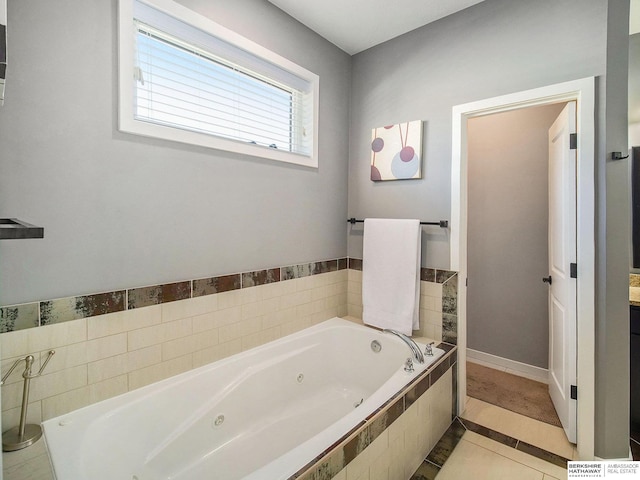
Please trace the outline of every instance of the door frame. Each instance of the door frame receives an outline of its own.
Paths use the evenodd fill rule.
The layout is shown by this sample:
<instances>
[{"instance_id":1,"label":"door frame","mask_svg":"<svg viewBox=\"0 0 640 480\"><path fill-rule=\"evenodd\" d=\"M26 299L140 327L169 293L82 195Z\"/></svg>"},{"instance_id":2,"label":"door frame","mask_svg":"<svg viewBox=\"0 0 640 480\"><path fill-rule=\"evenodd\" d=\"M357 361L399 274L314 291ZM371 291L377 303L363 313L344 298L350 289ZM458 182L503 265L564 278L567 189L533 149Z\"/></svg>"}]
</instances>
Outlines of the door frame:
<instances>
[{"instance_id":1,"label":"door frame","mask_svg":"<svg viewBox=\"0 0 640 480\"><path fill-rule=\"evenodd\" d=\"M576 101L578 138L577 145L577 188L576 192L577 210L577 261L579 273L576 286L577 298L576 366L580 400L577 404L577 448L580 461L594 459L595 433L595 252L595 77L590 77L454 106L452 110L452 149L450 255L450 269L458 272L458 415L464 411L466 402L467 294L466 288L467 268L467 119L523 108L570 101Z\"/></svg>"}]
</instances>

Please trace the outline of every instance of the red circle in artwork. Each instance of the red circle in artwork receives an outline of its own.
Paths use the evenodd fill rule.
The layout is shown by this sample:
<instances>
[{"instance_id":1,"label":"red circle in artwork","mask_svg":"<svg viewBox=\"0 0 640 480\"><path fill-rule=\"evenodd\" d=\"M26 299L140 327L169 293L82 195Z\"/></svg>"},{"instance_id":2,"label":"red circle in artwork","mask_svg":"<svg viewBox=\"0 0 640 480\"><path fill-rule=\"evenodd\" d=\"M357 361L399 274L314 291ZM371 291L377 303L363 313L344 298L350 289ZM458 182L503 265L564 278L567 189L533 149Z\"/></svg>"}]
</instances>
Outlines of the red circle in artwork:
<instances>
[{"instance_id":1,"label":"red circle in artwork","mask_svg":"<svg viewBox=\"0 0 640 480\"><path fill-rule=\"evenodd\" d=\"M400 153L400 157L403 162L408 162L412 160L414 158L415 154L414 148L410 146L403 147Z\"/></svg>"},{"instance_id":2,"label":"red circle in artwork","mask_svg":"<svg viewBox=\"0 0 640 480\"><path fill-rule=\"evenodd\" d=\"M373 152L379 152L383 149L384 145L384 141L382 138L378 137L372 141L371 147Z\"/></svg>"}]
</instances>

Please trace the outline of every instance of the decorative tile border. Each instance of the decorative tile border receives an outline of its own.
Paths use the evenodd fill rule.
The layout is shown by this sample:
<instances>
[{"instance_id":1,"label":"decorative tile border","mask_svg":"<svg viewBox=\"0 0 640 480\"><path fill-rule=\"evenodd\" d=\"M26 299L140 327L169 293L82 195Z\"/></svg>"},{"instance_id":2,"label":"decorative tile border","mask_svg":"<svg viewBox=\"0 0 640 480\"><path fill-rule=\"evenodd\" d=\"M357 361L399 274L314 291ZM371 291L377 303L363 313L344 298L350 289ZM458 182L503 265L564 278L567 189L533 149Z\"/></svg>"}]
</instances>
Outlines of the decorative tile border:
<instances>
[{"instance_id":1,"label":"decorative tile border","mask_svg":"<svg viewBox=\"0 0 640 480\"><path fill-rule=\"evenodd\" d=\"M191 298L191 281L180 282L146 287L134 288L127 291L128 302L127 303L127 309L132 309L139 308Z\"/></svg>"},{"instance_id":2,"label":"decorative tile border","mask_svg":"<svg viewBox=\"0 0 640 480\"><path fill-rule=\"evenodd\" d=\"M324 262L314 262L314 263L298 265L282 268L282 280L286 280L304 277L306 276L332 272L346 268L347 258L336 261ZM339 268L341 264L344 268Z\"/></svg>"},{"instance_id":3,"label":"decorative tile border","mask_svg":"<svg viewBox=\"0 0 640 480\"><path fill-rule=\"evenodd\" d=\"M421 280L434 283L447 284L451 278L457 275L457 271L443 270L421 267ZM362 259L348 257L349 270L350 269L362 271Z\"/></svg>"},{"instance_id":4,"label":"decorative tile border","mask_svg":"<svg viewBox=\"0 0 640 480\"><path fill-rule=\"evenodd\" d=\"M440 468L444 465L466 431L466 429L457 417L452 423L449 428L441 438L426 458L426 462L430 463Z\"/></svg>"},{"instance_id":5,"label":"decorative tile border","mask_svg":"<svg viewBox=\"0 0 640 480\"><path fill-rule=\"evenodd\" d=\"M456 417L451 425L417 470L412 476L410 480L434 480L439 472L455 449L464 434L468 430L507 446L516 449L565 469L569 460L563 457L496 431L462 418Z\"/></svg>"},{"instance_id":6,"label":"decorative tile border","mask_svg":"<svg viewBox=\"0 0 640 480\"><path fill-rule=\"evenodd\" d=\"M46 325L58 323L62 321L72 320L121 311L125 309L125 300L126 292L123 290L119 291L83 296L65 298L54 300L40 302L40 325Z\"/></svg>"},{"instance_id":7,"label":"decorative tile border","mask_svg":"<svg viewBox=\"0 0 640 480\"><path fill-rule=\"evenodd\" d=\"M23 304L0 307L0 333L9 332L70 321L88 317L139 308L261 285L346 269L348 264L348 257L336 259L262 270L143 287L139 287L109 292L70 297Z\"/></svg>"},{"instance_id":8,"label":"decorative tile border","mask_svg":"<svg viewBox=\"0 0 640 480\"><path fill-rule=\"evenodd\" d=\"M347 269L362 270L362 259L344 257L336 259L248 272L150 286L125 289L109 292L77 296L24 304L0 307L0 334L19 330L48 325L84 318L208 295L330 272ZM421 268L421 280L443 283L443 341L453 344L457 344L457 282L451 280L457 278L456 272L426 268Z\"/></svg>"},{"instance_id":9,"label":"decorative tile border","mask_svg":"<svg viewBox=\"0 0 640 480\"><path fill-rule=\"evenodd\" d=\"M571 460L530 444L488 428L460 417L460 420L466 429L523 452L553 464L562 468L567 468L567 462Z\"/></svg>"},{"instance_id":10,"label":"decorative tile border","mask_svg":"<svg viewBox=\"0 0 640 480\"><path fill-rule=\"evenodd\" d=\"M435 480L436 477L440 470L440 467L428 462L423 462L419 467L417 471L413 474L410 480Z\"/></svg>"},{"instance_id":11,"label":"decorative tile border","mask_svg":"<svg viewBox=\"0 0 640 480\"><path fill-rule=\"evenodd\" d=\"M293 475L288 480L302 478L306 480L328 480L335 476L353 460L397 419L450 368L454 368L457 360L457 348L451 345L441 344L437 346L445 350L445 355L435 364L410 383L406 387L371 414L361 423Z\"/></svg>"},{"instance_id":12,"label":"decorative tile border","mask_svg":"<svg viewBox=\"0 0 640 480\"><path fill-rule=\"evenodd\" d=\"M225 292L242 288L241 287L241 281L242 277L241 274L231 274L233 275L228 275L195 280L192 281L192 293L193 297L197 297Z\"/></svg>"},{"instance_id":13,"label":"decorative tile border","mask_svg":"<svg viewBox=\"0 0 640 480\"><path fill-rule=\"evenodd\" d=\"M515 449L519 441L515 438L476 423L465 419L460 417L459 421L460 420L466 429L502 444Z\"/></svg>"},{"instance_id":14,"label":"decorative tile border","mask_svg":"<svg viewBox=\"0 0 640 480\"><path fill-rule=\"evenodd\" d=\"M349 257L348 260L348 268L354 270L362 271L362 263L363 265L362 259L353 258Z\"/></svg>"},{"instance_id":15,"label":"decorative tile border","mask_svg":"<svg viewBox=\"0 0 640 480\"><path fill-rule=\"evenodd\" d=\"M280 281L280 268L272 268L274 269L263 270L251 272L247 272L242 274L242 288L246 288L268 284L278 282Z\"/></svg>"},{"instance_id":16,"label":"decorative tile border","mask_svg":"<svg viewBox=\"0 0 640 480\"><path fill-rule=\"evenodd\" d=\"M457 344L457 330L458 310L457 306L458 292L457 272L448 271L445 273L439 270L435 280L443 279L442 296L442 337L443 341L453 344Z\"/></svg>"},{"instance_id":17,"label":"decorative tile border","mask_svg":"<svg viewBox=\"0 0 640 480\"><path fill-rule=\"evenodd\" d=\"M421 268L421 281L436 283L436 269L430 268Z\"/></svg>"},{"instance_id":18,"label":"decorative tile border","mask_svg":"<svg viewBox=\"0 0 640 480\"><path fill-rule=\"evenodd\" d=\"M35 327L39 326L39 303L31 303L29 304L25 304L6 307L0 307L0 332L5 332Z\"/></svg>"}]
</instances>

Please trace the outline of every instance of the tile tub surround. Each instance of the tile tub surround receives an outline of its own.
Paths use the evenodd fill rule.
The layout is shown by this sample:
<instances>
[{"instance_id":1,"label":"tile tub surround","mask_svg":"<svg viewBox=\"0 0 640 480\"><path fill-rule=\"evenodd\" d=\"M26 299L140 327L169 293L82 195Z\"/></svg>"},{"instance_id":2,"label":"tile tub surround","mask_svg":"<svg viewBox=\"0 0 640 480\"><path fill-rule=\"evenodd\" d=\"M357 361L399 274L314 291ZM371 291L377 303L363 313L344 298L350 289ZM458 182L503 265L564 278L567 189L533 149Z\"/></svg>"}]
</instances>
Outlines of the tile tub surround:
<instances>
[{"instance_id":1,"label":"tile tub surround","mask_svg":"<svg viewBox=\"0 0 640 480\"><path fill-rule=\"evenodd\" d=\"M157 285L125 289L109 292L76 296L17 305L0 306L0 334L30 328L86 318L199 297L234 290L252 287L342 270L347 268L348 258L341 258L297 265L281 267Z\"/></svg>"},{"instance_id":2,"label":"tile tub surround","mask_svg":"<svg viewBox=\"0 0 640 480\"><path fill-rule=\"evenodd\" d=\"M320 268L316 274L268 283L248 288L230 288L237 284L234 279L225 279L218 282L205 282L204 286L210 290L219 287L225 291L139 308L130 309L0 334L2 345L2 373L6 372L14 360L33 353L36 359L33 369L38 369L49 349L55 349L56 353L43 376L32 380L28 418L29 422L36 423L206 364L281 337L333 317L346 315L347 270L338 270L336 261L336 268ZM22 378L16 370L2 388L2 422L6 429L18 423L22 390Z\"/></svg>"},{"instance_id":3,"label":"tile tub surround","mask_svg":"<svg viewBox=\"0 0 640 480\"><path fill-rule=\"evenodd\" d=\"M262 271L224 275L190 281L190 298L178 300L186 295L184 282L58 299L0 308L0 341L2 345L2 374L18 358L32 353L36 358L34 370L52 347L57 351L44 376L32 382L28 418L29 423L36 423L234 354L307 327L335 316L345 316L352 307L354 278L361 282L361 260L343 258L335 260L281 267L277 281L273 269ZM421 322L424 332L416 332L421 336L442 340L443 283L422 281ZM6 429L17 424L20 409L22 378L15 371L2 388L2 421ZM456 272L438 274L435 269L423 269L423 278L449 280Z\"/></svg>"},{"instance_id":4,"label":"tile tub surround","mask_svg":"<svg viewBox=\"0 0 640 480\"><path fill-rule=\"evenodd\" d=\"M443 358L380 408L351 432L341 439L307 466L289 479L316 480L338 479L343 480L355 480L363 478L409 478L450 425L452 416L453 372L457 367L457 350L454 346L443 344L439 347L448 350Z\"/></svg>"},{"instance_id":5,"label":"tile tub surround","mask_svg":"<svg viewBox=\"0 0 640 480\"><path fill-rule=\"evenodd\" d=\"M457 272L427 268L421 268L421 277L420 320L420 330L413 332L414 336L425 337L457 345L457 283L458 277ZM348 283L347 291L348 305L348 314L353 317L362 318L362 260L349 258Z\"/></svg>"},{"instance_id":6,"label":"tile tub surround","mask_svg":"<svg viewBox=\"0 0 640 480\"><path fill-rule=\"evenodd\" d=\"M17 305L0 306L0 334L75 320L125 311L226 292L349 269L348 297L349 315L361 317L362 311L361 291L362 285L362 260L354 258L336 259L234 274L142 287L35 302ZM418 335L445 341L453 344L457 344L457 272L421 267L421 293L420 310L421 330Z\"/></svg>"}]
</instances>

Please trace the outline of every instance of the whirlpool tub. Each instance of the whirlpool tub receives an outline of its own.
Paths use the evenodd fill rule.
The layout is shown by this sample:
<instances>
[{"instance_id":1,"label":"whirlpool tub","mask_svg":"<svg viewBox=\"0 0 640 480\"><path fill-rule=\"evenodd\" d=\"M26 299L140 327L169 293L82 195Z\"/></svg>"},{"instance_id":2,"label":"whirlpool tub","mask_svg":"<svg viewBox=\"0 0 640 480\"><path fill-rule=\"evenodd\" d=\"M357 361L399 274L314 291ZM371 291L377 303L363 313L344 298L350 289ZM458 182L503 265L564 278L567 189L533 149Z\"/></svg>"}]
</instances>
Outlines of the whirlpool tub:
<instances>
[{"instance_id":1,"label":"whirlpool tub","mask_svg":"<svg viewBox=\"0 0 640 480\"><path fill-rule=\"evenodd\" d=\"M172 479L178 480L289 479L383 405L445 353L434 347L434 354L410 373L403 368L411 350L397 337L338 318L334 318L312 327L261 346L185 373L43 422L45 438L57 480L149 480Z\"/></svg>"}]
</instances>

